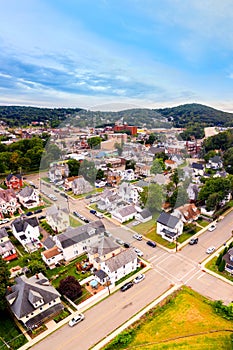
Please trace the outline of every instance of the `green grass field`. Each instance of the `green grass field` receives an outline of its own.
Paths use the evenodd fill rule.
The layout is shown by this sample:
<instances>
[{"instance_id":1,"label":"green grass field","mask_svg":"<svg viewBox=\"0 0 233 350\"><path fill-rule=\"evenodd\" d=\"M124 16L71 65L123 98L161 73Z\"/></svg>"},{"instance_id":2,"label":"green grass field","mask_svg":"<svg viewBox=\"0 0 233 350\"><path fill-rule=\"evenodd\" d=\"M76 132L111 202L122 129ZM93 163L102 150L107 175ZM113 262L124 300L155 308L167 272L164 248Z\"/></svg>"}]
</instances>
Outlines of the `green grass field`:
<instances>
[{"instance_id":1,"label":"green grass field","mask_svg":"<svg viewBox=\"0 0 233 350\"><path fill-rule=\"evenodd\" d=\"M6 350L9 348L4 344L4 340L11 348L12 349L17 349L27 342L27 338L23 335L14 322L12 316L7 312L5 312L1 311L0 316L0 349L2 350Z\"/></svg>"},{"instance_id":2,"label":"green grass field","mask_svg":"<svg viewBox=\"0 0 233 350\"><path fill-rule=\"evenodd\" d=\"M120 339L128 339L124 345L116 341L119 336L115 338L115 342L111 343L104 348L104 350L126 349L141 349L145 350L170 349L188 350L191 349L232 349L233 325L232 321L223 318L216 314L210 302L199 294L184 286L175 296L171 297L169 302L161 307L159 306L149 312L127 330L120 335Z\"/></svg>"}]
</instances>

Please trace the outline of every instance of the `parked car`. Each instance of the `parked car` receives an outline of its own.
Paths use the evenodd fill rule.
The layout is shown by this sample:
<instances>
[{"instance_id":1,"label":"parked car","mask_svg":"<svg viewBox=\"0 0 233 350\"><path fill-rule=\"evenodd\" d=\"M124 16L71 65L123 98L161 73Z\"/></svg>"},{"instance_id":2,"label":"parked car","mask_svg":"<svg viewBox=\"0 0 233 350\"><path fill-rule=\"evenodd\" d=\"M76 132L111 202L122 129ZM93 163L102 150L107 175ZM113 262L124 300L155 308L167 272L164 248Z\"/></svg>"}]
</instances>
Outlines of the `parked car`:
<instances>
[{"instance_id":1,"label":"parked car","mask_svg":"<svg viewBox=\"0 0 233 350\"><path fill-rule=\"evenodd\" d=\"M92 197L91 193L90 195L88 195L84 198L87 199L88 199Z\"/></svg>"},{"instance_id":2,"label":"parked car","mask_svg":"<svg viewBox=\"0 0 233 350\"><path fill-rule=\"evenodd\" d=\"M95 215L97 213L96 210L92 209L91 208L90 213Z\"/></svg>"},{"instance_id":3,"label":"parked car","mask_svg":"<svg viewBox=\"0 0 233 350\"><path fill-rule=\"evenodd\" d=\"M83 220L85 223L89 223L90 221L88 219L84 218Z\"/></svg>"},{"instance_id":4,"label":"parked car","mask_svg":"<svg viewBox=\"0 0 233 350\"><path fill-rule=\"evenodd\" d=\"M155 246L156 248L156 243L152 241L147 241L146 243L150 246L154 248Z\"/></svg>"},{"instance_id":5,"label":"parked car","mask_svg":"<svg viewBox=\"0 0 233 350\"><path fill-rule=\"evenodd\" d=\"M189 242L190 245L193 245L198 243L198 238L192 238Z\"/></svg>"},{"instance_id":6,"label":"parked car","mask_svg":"<svg viewBox=\"0 0 233 350\"><path fill-rule=\"evenodd\" d=\"M134 234L133 237L134 238L140 241L142 240L142 235L138 234Z\"/></svg>"},{"instance_id":7,"label":"parked car","mask_svg":"<svg viewBox=\"0 0 233 350\"><path fill-rule=\"evenodd\" d=\"M34 211L34 214L37 214L42 212L42 209L38 209Z\"/></svg>"},{"instance_id":8,"label":"parked car","mask_svg":"<svg viewBox=\"0 0 233 350\"><path fill-rule=\"evenodd\" d=\"M103 214L96 212L95 216L101 219L104 218Z\"/></svg>"},{"instance_id":9,"label":"parked car","mask_svg":"<svg viewBox=\"0 0 233 350\"><path fill-rule=\"evenodd\" d=\"M84 318L85 318L83 314L82 315L81 313L77 315L72 318L69 322L69 326L73 327L75 325L84 320Z\"/></svg>"},{"instance_id":10,"label":"parked car","mask_svg":"<svg viewBox=\"0 0 233 350\"><path fill-rule=\"evenodd\" d=\"M60 195L66 198L68 198L68 195L63 192L61 193L60 194Z\"/></svg>"},{"instance_id":11,"label":"parked car","mask_svg":"<svg viewBox=\"0 0 233 350\"><path fill-rule=\"evenodd\" d=\"M114 241L117 241L115 242L121 245L124 245L124 241L118 238Z\"/></svg>"},{"instance_id":12,"label":"parked car","mask_svg":"<svg viewBox=\"0 0 233 350\"><path fill-rule=\"evenodd\" d=\"M34 212L30 211L26 213L26 216L30 216L34 214L32 213Z\"/></svg>"},{"instance_id":13,"label":"parked car","mask_svg":"<svg viewBox=\"0 0 233 350\"><path fill-rule=\"evenodd\" d=\"M143 252L139 249L138 248L134 248L134 250L139 257L142 257L143 256Z\"/></svg>"},{"instance_id":14,"label":"parked car","mask_svg":"<svg viewBox=\"0 0 233 350\"><path fill-rule=\"evenodd\" d=\"M1 223L6 223L10 221L10 219L9 218L5 218L1 220Z\"/></svg>"},{"instance_id":15,"label":"parked car","mask_svg":"<svg viewBox=\"0 0 233 350\"><path fill-rule=\"evenodd\" d=\"M133 287L133 282L129 281L131 282L128 282L121 287L120 290L123 292L127 290L132 287Z\"/></svg>"},{"instance_id":16,"label":"parked car","mask_svg":"<svg viewBox=\"0 0 233 350\"><path fill-rule=\"evenodd\" d=\"M215 247L214 246L210 246L212 247L207 248L206 253L209 254L213 253L215 251Z\"/></svg>"},{"instance_id":17,"label":"parked car","mask_svg":"<svg viewBox=\"0 0 233 350\"><path fill-rule=\"evenodd\" d=\"M42 220L46 218L46 216L42 215L37 218L40 220Z\"/></svg>"},{"instance_id":18,"label":"parked car","mask_svg":"<svg viewBox=\"0 0 233 350\"><path fill-rule=\"evenodd\" d=\"M125 248L129 248L130 246L130 244L126 242L125 241L123 245Z\"/></svg>"},{"instance_id":19,"label":"parked car","mask_svg":"<svg viewBox=\"0 0 233 350\"><path fill-rule=\"evenodd\" d=\"M75 211L73 211L73 215L77 216L78 218L79 216L79 214Z\"/></svg>"},{"instance_id":20,"label":"parked car","mask_svg":"<svg viewBox=\"0 0 233 350\"><path fill-rule=\"evenodd\" d=\"M144 274L140 274L132 281L136 284L139 283L143 280L145 279L145 275Z\"/></svg>"},{"instance_id":21,"label":"parked car","mask_svg":"<svg viewBox=\"0 0 233 350\"><path fill-rule=\"evenodd\" d=\"M216 224L212 224L208 229L208 231L212 232L213 231L216 229L217 225Z\"/></svg>"}]
</instances>

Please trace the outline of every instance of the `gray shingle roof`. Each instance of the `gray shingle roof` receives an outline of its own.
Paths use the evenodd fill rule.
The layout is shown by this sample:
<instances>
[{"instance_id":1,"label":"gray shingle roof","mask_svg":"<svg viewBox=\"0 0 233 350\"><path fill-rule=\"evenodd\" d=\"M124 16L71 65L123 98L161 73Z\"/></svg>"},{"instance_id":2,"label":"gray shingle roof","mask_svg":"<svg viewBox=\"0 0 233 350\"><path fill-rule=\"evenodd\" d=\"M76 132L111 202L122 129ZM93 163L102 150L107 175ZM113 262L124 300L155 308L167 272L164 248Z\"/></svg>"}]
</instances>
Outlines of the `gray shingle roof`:
<instances>
[{"instance_id":1,"label":"gray shingle roof","mask_svg":"<svg viewBox=\"0 0 233 350\"><path fill-rule=\"evenodd\" d=\"M20 196L25 198L26 197L30 197L33 193L35 191L33 187L26 186L28 187L24 187L18 194L19 196L20 194Z\"/></svg>"},{"instance_id":2,"label":"gray shingle roof","mask_svg":"<svg viewBox=\"0 0 233 350\"><path fill-rule=\"evenodd\" d=\"M93 254L99 253L99 256L102 256L116 250L117 249L119 249L119 245L114 242L113 238L104 236L105 237L102 237L100 241L95 244L90 248L90 252Z\"/></svg>"},{"instance_id":3,"label":"gray shingle roof","mask_svg":"<svg viewBox=\"0 0 233 350\"><path fill-rule=\"evenodd\" d=\"M134 248L130 248L128 249L123 251L116 255L105 261L106 266L109 268L110 272L113 272L117 270L123 266L129 263L135 261L133 260L137 259L137 255L134 250Z\"/></svg>"},{"instance_id":4,"label":"gray shingle roof","mask_svg":"<svg viewBox=\"0 0 233 350\"><path fill-rule=\"evenodd\" d=\"M47 238L46 238L44 242L43 243L43 244L46 249L50 249L54 247L55 245L55 243L51 236Z\"/></svg>"},{"instance_id":5,"label":"gray shingle roof","mask_svg":"<svg viewBox=\"0 0 233 350\"><path fill-rule=\"evenodd\" d=\"M133 205L129 205L127 206L126 206L118 210L118 213L123 217L125 217L131 214L133 214L137 212L134 206Z\"/></svg>"},{"instance_id":6,"label":"gray shingle roof","mask_svg":"<svg viewBox=\"0 0 233 350\"><path fill-rule=\"evenodd\" d=\"M106 276L107 278L107 274L102 270L98 270L94 272L95 277L96 276L101 280L105 278Z\"/></svg>"},{"instance_id":7,"label":"gray shingle roof","mask_svg":"<svg viewBox=\"0 0 233 350\"><path fill-rule=\"evenodd\" d=\"M11 287L12 292L8 292L7 299L10 304L11 311L18 317L16 318L21 318L36 310L29 300L33 293L37 296L40 294L43 299L45 305L55 299L60 295L56 289L48 283L48 281L42 273L38 273L38 280L35 275L29 278L25 276L17 277L15 280L16 284ZM44 280L44 284L39 283L37 282L43 282ZM11 302L15 297L15 299L11 304Z\"/></svg>"},{"instance_id":8,"label":"gray shingle roof","mask_svg":"<svg viewBox=\"0 0 233 350\"><path fill-rule=\"evenodd\" d=\"M17 232L25 232L26 229L28 225L35 227L39 226L39 221L38 223L37 217L33 217L31 218L19 218L13 221L12 224Z\"/></svg>"},{"instance_id":9,"label":"gray shingle roof","mask_svg":"<svg viewBox=\"0 0 233 350\"><path fill-rule=\"evenodd\" d=\"M102 221L101 220L97 220L88 224L74 228L69 227L65 232L58 235L57 234L57 238L60 242L63 248L66 248L84 240L88 239L92 236L94 235L98 235L105 232L105 227Z\"/></svg>"},{"instance_id":10,"label":"gray shingle roof","mask_svg":"<svg viewBox=\"0 0 233 350\"><path fill-rule=\"evenodd\" d=\"M204 168L203 164L197 163L192 163L192 168L195 169L199 170L203 170Z\"/></svg>"},{"instance_id":11,"label":"gray shingle roof","mask_svg":"<svg viewBox=\"0 0 233 350\"><path fill-rule=\"evenodd\" d=\"M143 219L150 217L152 215L149 209L145 208L147 209L143 209L140 213L140 215L141 215Z\"/></svg>"},{"instance_id":12,"label":"gray shingle roof","mask_svg":"<svg viewBox=\"0 0 233 350\"><path fill-rule=\"evenodd\" d=\"M0 238L7 237L8 237L8 234L5 228L4 227L0 229Z\"/></svg>"},{"instance_id":13,"label":"gray shingle roof","mask_svg":"<svg viewBox=\"0 0 233 350\"><path fill-rule=\"evenodd\" d=\"M157 220L157 222L161 224L170 228L174 229L177 224L179 221L180 220L176 217L168 213L164 212L162 212Z\"/></svg>"}]
</instances>

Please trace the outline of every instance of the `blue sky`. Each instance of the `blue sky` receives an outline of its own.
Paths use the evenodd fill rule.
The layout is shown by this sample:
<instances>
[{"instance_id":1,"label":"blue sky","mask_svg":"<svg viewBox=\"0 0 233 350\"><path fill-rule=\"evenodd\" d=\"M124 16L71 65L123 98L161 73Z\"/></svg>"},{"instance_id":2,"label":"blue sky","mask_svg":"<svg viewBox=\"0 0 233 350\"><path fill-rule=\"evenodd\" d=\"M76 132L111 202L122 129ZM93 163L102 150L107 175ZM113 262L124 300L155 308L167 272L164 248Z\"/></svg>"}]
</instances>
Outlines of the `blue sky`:
<instances>
[{"instance_id":1,"label":"blue sky","mask_svg":"<svg viewBox=\"0 0 233 350\"><path fill-rule=\"evenodd\" d=\"M227 111L233 111L233 8L231 0L64 0L0 0L0 104L45 106L52 107L79 107L104 110L111 109L122 109L126 107L142 107L157 108L194 102L206 104Z\"/></svg>"}]
</instances>

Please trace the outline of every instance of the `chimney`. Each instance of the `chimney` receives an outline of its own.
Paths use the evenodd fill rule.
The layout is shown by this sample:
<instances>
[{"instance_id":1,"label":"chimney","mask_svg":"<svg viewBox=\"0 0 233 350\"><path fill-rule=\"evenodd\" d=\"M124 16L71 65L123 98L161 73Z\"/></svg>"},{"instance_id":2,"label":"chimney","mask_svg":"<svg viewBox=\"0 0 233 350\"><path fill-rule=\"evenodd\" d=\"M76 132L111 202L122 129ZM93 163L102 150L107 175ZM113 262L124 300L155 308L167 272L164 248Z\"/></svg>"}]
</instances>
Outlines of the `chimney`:
<instances>
[{"instance_id":1,"label":"chimney","mask_svg":"<svg viewBox=\"0 0 233 350\"><path fill-rule=\"evenodd\" d=\"M39 279L39 277L38 273L35 275L36 279Z\"/></svg>"},{"instance_id":2,"label":"chimney","mask_svg":"<svg viewBox=\"0 0 233 350\"><path fill-rule=\"evenodd\" d=\"M11 286L7 286L7 291L10 293L12 293L12 289Z\"/></svg>"}]
</instances>

